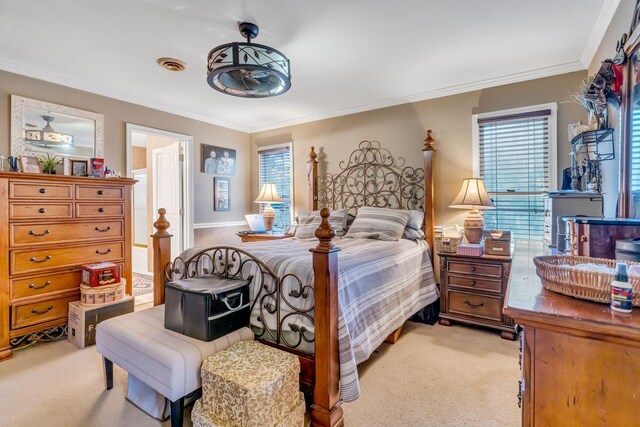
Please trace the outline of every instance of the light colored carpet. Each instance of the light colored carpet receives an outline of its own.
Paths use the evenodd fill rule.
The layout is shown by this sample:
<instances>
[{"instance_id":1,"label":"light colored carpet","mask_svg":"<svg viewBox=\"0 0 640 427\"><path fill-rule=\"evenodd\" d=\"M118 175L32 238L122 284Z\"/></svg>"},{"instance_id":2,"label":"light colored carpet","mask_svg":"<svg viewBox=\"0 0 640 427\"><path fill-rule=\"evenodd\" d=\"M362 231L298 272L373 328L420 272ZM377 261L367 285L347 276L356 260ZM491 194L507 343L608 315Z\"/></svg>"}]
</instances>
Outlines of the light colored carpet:
<instances>
[{"instance_id":1,"label":"light colored carpet","mask_svg":"<svg viewBox=\"0 0 640 427\"><path fill-rule=\"evenodd\" d=\"M153 276L136 273L134 272L132 275L132 288L133 296L137 297L143 295L153 293Z\"/></svg>"},{"instance_id":2,"label":"light colored carpet","mask_svg":"<svg viewBox=\"0 0 640 427\"><path fill-rule=\"evenodd\" d=\"M519 426L520 418L516 397L519 375L517 342L502 341L497 333L458 326L449 327L424 325L408 322L400 339L395 345L384 344L372 358L360 366L362 389L361 399L344 405L346 426L457 426ZM162 423L148 416L126 400L126 373L118 367L114 367L114 389L104 391L101 359L93 346L81 350L66 341L41 344L16 352L13 359L0 363L0 426L62 426L66 427L105 426L169 426L168 420ZM185 412L185 426L191 426L189 407Z\"/></svg>"}]
</instances>

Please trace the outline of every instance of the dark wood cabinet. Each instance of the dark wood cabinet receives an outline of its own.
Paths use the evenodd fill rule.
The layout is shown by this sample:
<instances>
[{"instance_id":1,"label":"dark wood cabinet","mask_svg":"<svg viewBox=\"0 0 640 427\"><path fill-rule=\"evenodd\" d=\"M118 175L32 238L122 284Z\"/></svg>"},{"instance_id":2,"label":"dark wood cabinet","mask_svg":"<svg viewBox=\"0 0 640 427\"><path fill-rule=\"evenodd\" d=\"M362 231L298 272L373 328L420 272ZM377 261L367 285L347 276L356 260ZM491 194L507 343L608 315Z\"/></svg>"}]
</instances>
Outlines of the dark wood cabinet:
<instances>
[{"instance_id":1,"label":"dark wood cabinet","mask_svg":"<svg viewBox=\"0 0 640 427\"><path fill-rule=\"evenodd\" d=\"M445 253L439 253L441 272L440 279L441 303L440 324L450 326L452 321L483 326L500 330L502 338L514 340L516 336L513 320L501 312L504 304L504 297L511 270L511 257L483 255L479 257Z\"/></svg>"},{"instance_id":2,"label":"dark wood cabinet","mask_svg":"<svg viewBox=\"0 0 640 427\"><path fill-rule=\"evenodd\" d=\"M626 219L616 218L612 219L604 218L576 217L566 219L567 225L567 243L568 254L575 256L583 256L599 258L615 259L615 244L617 240L638 237L640 236L640 219Z\"/></svg>"}]
</instances>

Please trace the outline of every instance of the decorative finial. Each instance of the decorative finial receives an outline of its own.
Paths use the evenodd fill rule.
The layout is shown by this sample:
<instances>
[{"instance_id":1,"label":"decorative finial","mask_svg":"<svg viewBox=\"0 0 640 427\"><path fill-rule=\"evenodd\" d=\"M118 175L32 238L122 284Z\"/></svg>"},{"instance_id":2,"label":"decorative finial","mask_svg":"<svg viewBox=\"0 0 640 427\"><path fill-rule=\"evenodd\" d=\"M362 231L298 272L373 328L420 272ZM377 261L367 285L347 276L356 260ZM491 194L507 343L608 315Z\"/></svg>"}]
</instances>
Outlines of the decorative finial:
<instances>
[{"instance_id":1,"label":"decorative finial","mask_svg":"<svg viewBox=\"0 0 640 427\"><path fill-rule=\"evenodd\" d=\"M309 155L309 163L317 163L316 157L317 159L317 155L315 152L315 147L311 145L311 149Z\"/></svg>"},{"instance_id":2,"label":"decorative finial","mask_svg":"<svg viewBox=\"0 0 640 427\"><path fill-rule=\"evenodd\" d=\"M315 236L319 239L319 243L316 249L320 249L329 250L335 248L331 241L336 235L335 231L329 224L329 219L330 212L328 208L322 208L320 213L322 220L320 225L315 231Z\"/></svg>"},{"instance_id":3,"label":"decorative finial","mask_svg":"<svg viewBox=\"0 0 640 427\"><path fill-rule=\"evenodd\" d=\"M166 212L166 208L159 208L158 211L159 216L157 220L153 224L154 228L158 231L153 235L159 237L170 235L167 231L170 226L170 224L167 220L165 216Z\"/></svg>"},{"instance_id":4,"label":"decorative finial","mask_svg":"<svg viewBox=\"0 0 640 427\"><path fill-rule=\"evenodd\" d=\"M434 138L432 136L432 129L431 131L430 129L426 131L426 137L423 143L424 143L424 149L422 150L435 150L434 144L435 142Z\"/></svg>"}]
</instances>

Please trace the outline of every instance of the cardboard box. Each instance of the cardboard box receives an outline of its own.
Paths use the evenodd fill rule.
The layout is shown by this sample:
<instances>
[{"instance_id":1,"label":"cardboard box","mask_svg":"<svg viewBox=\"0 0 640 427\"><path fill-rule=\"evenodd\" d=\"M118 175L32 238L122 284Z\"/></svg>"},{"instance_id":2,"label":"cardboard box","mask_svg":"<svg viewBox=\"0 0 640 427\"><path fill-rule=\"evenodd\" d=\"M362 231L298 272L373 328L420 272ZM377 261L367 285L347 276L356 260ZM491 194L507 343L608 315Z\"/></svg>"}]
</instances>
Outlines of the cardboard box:
<instances>
[{"instance_id":1,"label":"cardboard box","mask_svg":"<svg viewBox=\"0 0 640 427\"><path fill-rule=\"evenodd\" d=\"M80 301L69 303L68 326L68 340L80 348L95 344L96 326L102 321L134 311L135 298L131 296L126 296L118 301L97 306L90 306L82 305Z\"/></svg>"}]
</instances>

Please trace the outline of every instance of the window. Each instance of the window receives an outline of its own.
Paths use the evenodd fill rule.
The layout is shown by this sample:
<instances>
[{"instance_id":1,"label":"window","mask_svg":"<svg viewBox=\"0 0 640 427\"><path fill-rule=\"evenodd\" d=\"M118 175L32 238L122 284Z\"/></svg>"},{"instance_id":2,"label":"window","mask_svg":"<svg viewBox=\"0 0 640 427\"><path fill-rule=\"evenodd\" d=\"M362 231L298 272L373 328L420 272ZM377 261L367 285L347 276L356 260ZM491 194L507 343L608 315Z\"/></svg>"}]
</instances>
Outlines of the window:
<instances>
[{"instance_id":1,"label":"window","mask_svg":"<svg viewBox=\"0 0 640 427\"><path fill-rule=\"evenodd\" d=\"M275 184L282 203L271 205L276 213L274 225L274 229L282 231L288 225L292 223L292 215L293 211L292 200L293 189L292 176L293 165L292 156L292 143L272 146L259 147L258 151L259 171L259 192L264 183L271 183ZM260 204L260 213L263 213L264 205Z\"/></svg>"},{"instance_id":2,"label":"window","mask_svg":"<svg viewBox=\"0 0 640 427\"><path fill-rule=\"evenodd\" d=\"M532 239L542 239L544 231L543 196L555 187L556 103L531 108L512 110L473 116L474 128L474 173L484 179L486 187L497 209L484 211L485 229L495 229L510 230L515 238Z\"/></svg>"}]
</instances>

